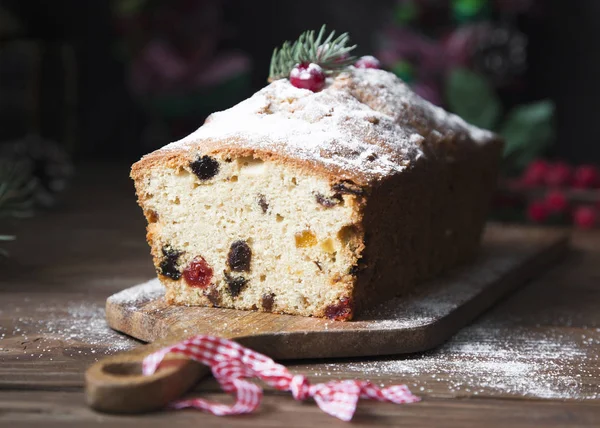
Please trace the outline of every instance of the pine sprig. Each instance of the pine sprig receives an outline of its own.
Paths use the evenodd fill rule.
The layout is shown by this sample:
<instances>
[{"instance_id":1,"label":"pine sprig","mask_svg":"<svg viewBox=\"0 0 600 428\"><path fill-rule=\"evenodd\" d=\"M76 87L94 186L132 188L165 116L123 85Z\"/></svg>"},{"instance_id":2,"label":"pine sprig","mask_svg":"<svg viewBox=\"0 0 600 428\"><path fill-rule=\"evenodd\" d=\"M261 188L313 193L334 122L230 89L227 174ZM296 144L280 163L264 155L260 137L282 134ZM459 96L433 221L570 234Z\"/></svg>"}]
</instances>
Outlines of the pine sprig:
<instances>
[{"instance_id":1,"label":"pine sprig","mask_svg":"<svg viewBox=\"0 0 600 428\"><path fill-rule=\"evenodd\" d=\"M348 33L343 33L336 37L334 30L325 38L326 27L324 24L316 36L313 30L302 33L298 39L293 42L287 41L279 48L274 49L271 61L268 81L272 82L279 79L288 78L291 71L297 64L306 63L313 63L317 64L324 70L327 75L333 74L355 62L356 58L349 55L352 50L356 48L357 45L347 46L350 40Z\"/></svg>"}]
</instances>

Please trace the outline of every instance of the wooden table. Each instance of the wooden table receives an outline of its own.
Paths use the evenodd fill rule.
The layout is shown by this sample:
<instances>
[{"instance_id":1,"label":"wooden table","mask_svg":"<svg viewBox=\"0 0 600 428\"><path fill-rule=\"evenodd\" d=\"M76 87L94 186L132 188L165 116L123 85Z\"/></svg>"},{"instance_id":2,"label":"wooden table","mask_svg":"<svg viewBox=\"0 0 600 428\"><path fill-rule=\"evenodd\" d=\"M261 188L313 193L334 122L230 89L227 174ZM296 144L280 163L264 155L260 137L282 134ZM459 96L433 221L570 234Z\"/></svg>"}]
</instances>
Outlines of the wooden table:
<instances>
[{"instance_id":1,"label":"wooden table","mask_svg":"<svg viewBox=\"0 0 600 428\"><path fill-rule=\"evenodd\" d=\"M126 165L88 165L79 167L79 174L61 207L30 219L2 225L1 233L17 233L18 241L5 245L12 257L0 262L0 424L8 426L42 424L49 426L110 424L178 427L183 426L341 426L345 424L321 412L313 403L297 403L287 394L267 391L259 414L221 418L193 411L163 412L141 416L115 416L96 413L85 406L83 399L83 372L91 363L105 356L140 344L109 329L103 320L103 308L106 296L152 277L154 273L144 238L144 220L135 203ZM439 349L424 354L381 358L288 362L292 371L308 374L312 381L345 378L367 378L381 384L405 383L424 399L421 403L402 406L362 401L354 421L354 426L391 425L416 427L433 426L463 427L485 425L489 427L554 426L600 426L600 232L574 232L573 249L565 261L502 302ZM194 391L216 400L229 400L209 378Z\"/></svg>"}]
</instances>

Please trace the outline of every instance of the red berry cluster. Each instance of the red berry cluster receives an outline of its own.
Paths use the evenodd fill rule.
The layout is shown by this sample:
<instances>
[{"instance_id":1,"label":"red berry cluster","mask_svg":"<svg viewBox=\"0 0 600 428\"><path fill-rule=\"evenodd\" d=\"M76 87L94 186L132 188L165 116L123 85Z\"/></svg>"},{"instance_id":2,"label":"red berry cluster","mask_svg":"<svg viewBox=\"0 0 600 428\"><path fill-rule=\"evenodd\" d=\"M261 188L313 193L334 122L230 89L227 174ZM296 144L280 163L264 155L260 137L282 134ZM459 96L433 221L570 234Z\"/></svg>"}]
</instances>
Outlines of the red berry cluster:
<instances>
[{"instance_id":1,"label":"red berry cluster","mask_svg":"<svg viewBox=\"0 0 600 428\"><path fill-rule=\"evenodd\" d=\"M564 162L558 162L552 163L542 160L536 160L529 165L521 178L521 183L526 186L571 187L581 189L600 187L600 170L595 165L582 165L575 167L570 166Z\"/></svg>"},{"instance_id":2,"label":"red berry cluster","mask_svg":"<svg viewBox=\"0 0 600 428\"><path fill-rule=\"evenodd\" d=\"M307 89L313 92L320 92L325 86L326 74L320 65L314 63L304 62L299 64L298 64L291 70L289 78L291 84L298 88ZM354 65L357 68L369 68L380 69L380 63L374 56L364 56L359 58Z\"/></svg>"},{"instance_id":3,"label":"red berry cluster","mask_svg":"<svg viewBox=\"0 0 600 428\"><path fill-rule=\"evenodd\" d=\"M570 191L575 190L600 188L600 170L595 165L582 165L573 167L563 162L552 163L542 160L536 160L527 167L519 182L522 188L548 187L544 198L530 202L527 208L527 216L533 222L542 223L552 218L566 218L571 217L574 224L581 228L593 228L597 224L600 205L595 206L588 204L574 204L568 196Z\"/></svg>"}]
</instances>

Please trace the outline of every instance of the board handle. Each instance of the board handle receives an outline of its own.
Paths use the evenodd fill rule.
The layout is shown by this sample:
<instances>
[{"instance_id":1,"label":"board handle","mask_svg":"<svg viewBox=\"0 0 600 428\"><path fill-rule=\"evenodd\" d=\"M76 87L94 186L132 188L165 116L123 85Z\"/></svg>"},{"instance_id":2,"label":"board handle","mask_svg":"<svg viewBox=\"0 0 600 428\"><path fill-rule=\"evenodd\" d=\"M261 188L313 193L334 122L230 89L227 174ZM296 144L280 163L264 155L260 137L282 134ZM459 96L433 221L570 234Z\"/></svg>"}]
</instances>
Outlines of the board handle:
<instances>
[{"instance_id":1,"label":"board handle","mask_svg":"<svg viewBox=\"0 0 600 428\"><path fill-rule=\"evenodd\" d=\"M163 347L173 344L173 342L161 342L143 346L134 350L105 358L91 366L85 373L85 392L87 404L94 409L103 412L125 414L143 413L160 409L190 390L199 380L210 372L209 368L205 366L180 355L167 355L156 372L152 375L147 376L142 374L142 362L145 356Z\"/></svg>"}]
</instances>

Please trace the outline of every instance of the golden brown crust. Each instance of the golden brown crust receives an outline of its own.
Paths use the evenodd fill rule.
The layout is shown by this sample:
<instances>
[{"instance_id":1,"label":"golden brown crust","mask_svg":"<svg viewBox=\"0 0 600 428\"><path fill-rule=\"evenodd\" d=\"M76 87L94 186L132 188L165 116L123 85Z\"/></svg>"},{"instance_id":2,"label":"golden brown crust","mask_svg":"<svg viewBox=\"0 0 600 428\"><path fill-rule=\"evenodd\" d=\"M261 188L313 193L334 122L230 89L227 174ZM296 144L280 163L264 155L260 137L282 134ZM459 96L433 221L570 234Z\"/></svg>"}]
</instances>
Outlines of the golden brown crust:
<instances>
[{"instance_id":1,"label":"golden brown crust","mask_svg":"<svg viewBox=\"0 0 600 428\"><path fill-rule=\"evenodd\" d=\"M165 153L158 150L147 155L132 165L130 177L136 182L143 179L147 171L155 167L168 168L184 167L200 156L206 155L213 156L217 155L224 159L228 158L251 157L267 161L272 161L296 168L301 173L315 175L320 175L332 182L351 180L357 184L366 186L368 184L355 175L348 171L338 167L325 167L320 164L309 163L305 160L263 149L251 149L243 146L239 138L221 142L203 141L203 151L186 148L178 148Z\"/></svg>"}]
</instances>

